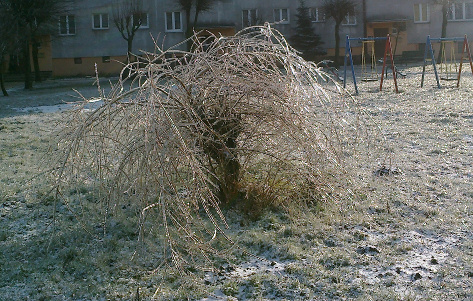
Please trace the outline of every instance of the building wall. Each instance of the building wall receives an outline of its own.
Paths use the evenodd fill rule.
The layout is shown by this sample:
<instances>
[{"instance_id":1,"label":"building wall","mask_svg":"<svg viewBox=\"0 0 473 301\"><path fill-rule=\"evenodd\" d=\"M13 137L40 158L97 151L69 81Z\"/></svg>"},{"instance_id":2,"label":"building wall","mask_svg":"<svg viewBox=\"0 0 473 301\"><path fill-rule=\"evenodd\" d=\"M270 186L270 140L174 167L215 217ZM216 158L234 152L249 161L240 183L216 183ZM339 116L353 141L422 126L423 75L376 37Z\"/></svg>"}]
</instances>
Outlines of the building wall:
<instances>
[{"instance_id":1,"label":"building wall","mask_svg":"<svg viewBox=\"0 0 473 301\"><path fill-rule=\"evenodd\" d=\"M51 40L51 36L42 36L38 39L40 42L40 46L38 50L38 59L39 67L41 71L52 71L52 55ZM34 67L33 64L33 59L31 56L32 71Z\"/></svg>"},{"instance_id":2,"label":"building wall","mask_svg":"<svg viewBox=\"0 0 473 301\"><path fill-rule=\"evenodd\" d=\"M76 34L68 36L54 35L52 42L52 63L50 63L55 75L61 76L82 74L93 75L95 61L107 73L119 72L119 64L101 64L103 55L122 59L126 54L127 44L113 24L113 3L117 0L73 0L70 9L76 20ZM374 35L380 29L386 29L392 36L397 55L407 50L423 50L427 34L438 37L441 33L441 7L431 3L431 0L398 0L394 1L382 0L366 0L366 14L367 36ZM235 33L243 28L242 10L257 9L257 24L274 23L274 9L289 9L289 21L273 25L274 28L282 32L289 41L295 30L297 9L300 1L288 0L219 0L209 11L201 13L195 30L210 29L213 33L226 35ZM156 47L166 49L181 42L185 37L185 13L181 11L181 30L166 31L166 12L177 12L181 10L176 0L144 0L144 7L149 13L149 27L138 30L134 39L133 52L139 54L141 50L154 52ZM364 37L364 25L362 0L355 0L357 4L356 9L356 24L341 26L341 54L344 54L345 37ZM334 21L327 18L322 22L313 22L316 33L320 35L324 43L322 47L326 49L329 55L333 55L335 43L334 36ZM473 21L451 21L448 25L447 36L462 36L473 31ZM416 3L429 4L430 14L428 22L414 22L414 7ZM109 28L100 30L92 29L92 17L93 13L107 13L109 17ZM310 8L321 7L325 0L305 0L306 6ZM352 45L354 56L361 52L360 45ZM75 58L82 58L83 63L79 66L73 63ZM185 49L186 45L182 44L180 49ZM469 2L473 0L462 0Z\"/></svg>"},{"instance_id":3,"label":"building wall","mask_svg":"<svg viewBox=\"0 0 473 301\"><path fill-rule=\"evenodd\" d=\"M102 76L115 75L119 74L123 67L126 60L126 56L113 56L107 57L87 57L65 58L56 58L52 59L53 76L57 77L78 76L88 76L95 75L97 69L98 74Z\"/></svg>"},{"instance_id":4,"label":"building wall","mask_svg":"<svg viewBox=\"0 0 473 301\"><path fill-rule=\"evenodd\" d=\"M127 48L127 43L113 23L113 17L114 9L112 5L116 0L103 0L99 1L87 0L76 0L70 10L70 14L75 15L76 33L73 35L61 35L58 33L54 41L53 58L90 57L115 56L126 54ZM144 7L148 9L149 13L149 28L141 28L137 31L134 39L133 52L137 52L141 49L153 49L153 43L150 34L157 31L156 26L156 18L154 1L148 0L144 0ZM109 24L108 29L92 29L93 14L106 13L109 17Z\"/></svg>"}]
</instances>

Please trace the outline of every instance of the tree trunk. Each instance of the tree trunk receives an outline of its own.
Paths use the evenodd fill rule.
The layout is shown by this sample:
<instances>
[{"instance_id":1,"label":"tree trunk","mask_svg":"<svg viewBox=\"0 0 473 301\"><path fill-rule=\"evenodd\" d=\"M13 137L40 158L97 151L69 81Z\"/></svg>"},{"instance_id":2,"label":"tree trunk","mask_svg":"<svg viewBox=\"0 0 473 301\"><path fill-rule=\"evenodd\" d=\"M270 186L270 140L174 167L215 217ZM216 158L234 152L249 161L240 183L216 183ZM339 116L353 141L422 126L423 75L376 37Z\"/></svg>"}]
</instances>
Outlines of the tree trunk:
<instances>
[{"instance_id":1,"label":"tree trunk","mask_svg":"<svg viewBox=\"0 0 473 301\"><path fill-rule=\"evenodd\" d=\"M193 33L193 26L195 25L191 24L190 18L191 20L190 13L190 8L186 10L186 23L185 38L187 39L191 37ZM187 51L191 51L191 50L193 43L192 41L188 40L187 43Z\"/></svg>"},{"instance_id":2,"label":"tree trunk","mask_svg":"<svg viewBox=\"0 0 473 301\"><path fill-rule=\"evenodd\" d=\"M199 11L196 9L194 17L193 26L193 27L197 26L198 18L200 11ZM194 31L194 28L193 29Z\"/></svg>"},{"instance_id":3,"label":"tree trunk","mask_svg":"<svg viewBox=\"0 0 473 301\"><path fill-rule=\"evenodd\" d=\"M205 130L200 133L202 137L206 138L201 142L204 152L209 160L209 167L219 187L218 196L221 202L230 205L235 201L239 193L240 185L240 181L241 165L238 157L237 144L237 140L241 133L241 116L234 116L230 114L217 115L210 114L210 117L199 109L197 109L198 114L209 130Z\"/></svg>"},{"instance_id":4,"label":"tree trunk","mask_svg":"<svg viewBox=\"0 0 473 301\"><path fill-rule=\"evenodd\" d=\"M27 40L24 44L23 54L24 64L24 88L27 89L32 89L33 85L31 77L31 69L30 52L29 48L30 44Z\"/></svg>"},{"instance_id":5,"label":"tree trunk","mask_svg":"<svg viewBox=\"0 0 473 301\"><path fill-rule=\"evenodd\" d=\"M218 159L218 163L222 171L222 175L220 177L220 200L228 204L232 203L238 195L239 191L239 181L241 165L235 153L234 154L230 154L225 151L221 151ZM236 138L228 138L224 145L230 150L234 151L236 147Z\"/></svg>"},{"instance_id":6,"label":"tree trunk","mask_svg":"<svg viewBox=\"0 0 473 301\"><path fill-rule=\"evenodd\" d=\"M397 48L400 34L399 30L398 32L395 39L395 46L393 52L393 56L395 56L397 52Z\"/></svg>"},{"instance_id":7,"label":"tree trunk","mask_svg":"<svg viewBox=\"0 0 473 301\"><path fill-rule=\"evenodd\" d=\"M442 21L441 38L445 38L447 34L448 14L448 6L445 4L443 4L442 7ZM439 63L442 57L442 54L444 50L444 43L440 43L440 50L438 54L437 60Z\"/></svg>"},{"instance_id":8,"label":"tree trunk","mask_svg":"<svg viewBox=\"0 0 473 301\"><path fill-rule=\"evenodd\" d=\"M363 37L367 38L367 19L366 4L366 0L364 0L362 1L363 17Z\"/></svg>"},{"instance_id":9,"label":"tree trunk","mask_svg":"<svg viewBox=\"0 0 473 301\"><path fill-rule=\"evenodd\" d=\"M33 63L35 78L35 82L40 82L42 81L41 76L38 57L39 48L39 44L35 38L33 38L32 43L32 55Z\"/></svg>"},{"instance_id":10,"label":"tree trunk","mask_svg":"<svg viewBox=\"0 0 473 301\"><path fill-rule=\"evenodd\" d=\"M192 22L191 26L188 26L186 33L186 38L189 38L193 36L196 30L195 26L196 28L199 13L200 12L196 9L193 22ZM187 44L188 51L192 52L195 48L194 42L193 40L189 40Z\"/></svg>"},{"instance_id":11,"label":"tree trunk","mask_svg":"<svg viewBox=\"0 0 473 301\"><path fill-rule=\"evenodd\" d=\"M127 40L127 63L129 63L133 62L132 57L132 53L133 37L131 36L129 36Z\"/></svg>"},{"instance_id":12,"label":"tree trunk","mask_svg":"<svg viewBox=\"0 0 473 301\"><path fill-rule=\"evenodd\" d=\"M4 82L4 77L3 72L4 71L0 70L0 84L2 92L4 96L8 96L7 90L6 90ZM0 63L0 67L1 69L1 65Z\"/></svg>"},{"instance_id":13,"label":"tree trunk","mask_svg":"<svg viewBox=\"0 0 473 301\"><path fill-rule=\"evenodd\" d=\"M335 28L335 54L334 63L336 68L339 68L340 64L339 65L340 49L340 23L336 23Z\"/></svg>"}]
</instances>

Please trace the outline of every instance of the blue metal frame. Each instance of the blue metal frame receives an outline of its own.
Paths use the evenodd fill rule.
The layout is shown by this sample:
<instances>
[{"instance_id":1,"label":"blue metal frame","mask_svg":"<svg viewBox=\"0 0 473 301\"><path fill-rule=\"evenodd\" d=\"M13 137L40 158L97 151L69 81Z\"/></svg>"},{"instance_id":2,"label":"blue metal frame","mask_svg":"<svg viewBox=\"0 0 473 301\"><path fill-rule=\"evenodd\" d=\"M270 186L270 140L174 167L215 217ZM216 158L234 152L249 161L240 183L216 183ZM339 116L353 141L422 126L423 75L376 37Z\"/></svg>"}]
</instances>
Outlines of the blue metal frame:
<instances>
[{"instance_id":1,"label":"blue metal frame","mask_svg":"<svg viewBox=\"0 0 473 301\"><path fill-rule=\"evenodd\" d=\"M346 38L345 52L344 63L344 88L346 88L347 76L347 60L349 59L350 61L353 80L356 93L357 94L359 94L358 88L357 86L354 67L352 54L350 41L371 41L382 40L386 40L389 38L385 37L381 37L359 38L349 38L349 35L347 35Z\"/></svg>"},{"instance_id":2,"label":"blue metal frame","mask_svg":"<svg viewBox=\"0 0 473 301\"><path fill-rule=\"evenodd\" d=\"M465 41L466 37L442 38L431 38L429 34L427 37L424 55L423 69L421 83L421 87L423 87L425 75L426 66L428 59L428 55L430 52L430 59L432 63L434 70L435 75L438 88L442 88L441 87L437 70L435 57L431 41L439 42L437 41Z\"/></svg>"}]
</instances>

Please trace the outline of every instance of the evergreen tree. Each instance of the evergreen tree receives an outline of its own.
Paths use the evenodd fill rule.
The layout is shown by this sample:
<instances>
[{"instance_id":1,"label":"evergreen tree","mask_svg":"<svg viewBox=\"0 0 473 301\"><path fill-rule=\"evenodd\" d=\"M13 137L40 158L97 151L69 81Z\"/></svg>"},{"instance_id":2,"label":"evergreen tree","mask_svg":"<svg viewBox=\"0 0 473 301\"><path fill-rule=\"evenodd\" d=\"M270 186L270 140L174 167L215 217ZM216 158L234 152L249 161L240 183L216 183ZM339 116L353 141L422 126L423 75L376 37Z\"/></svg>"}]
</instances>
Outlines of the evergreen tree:
<instances>
[{"instance_id":1,"label":"evergreen tree","mask_svg":"<svg viewBox=\"0 0 473 301\"><path fill-rule=\"evenodd\" d=\"M310 18L309 11L308 7L306 7L304 0L299 0L299 5L296 16L297 20L296 24L295 33L291 38L293 47L302 53L302 57L307 60L314 60L316 55L321 53L319 48L323 43L319 35L316 34L312 25L312 22Z\"/></svg>"}]
</instances>

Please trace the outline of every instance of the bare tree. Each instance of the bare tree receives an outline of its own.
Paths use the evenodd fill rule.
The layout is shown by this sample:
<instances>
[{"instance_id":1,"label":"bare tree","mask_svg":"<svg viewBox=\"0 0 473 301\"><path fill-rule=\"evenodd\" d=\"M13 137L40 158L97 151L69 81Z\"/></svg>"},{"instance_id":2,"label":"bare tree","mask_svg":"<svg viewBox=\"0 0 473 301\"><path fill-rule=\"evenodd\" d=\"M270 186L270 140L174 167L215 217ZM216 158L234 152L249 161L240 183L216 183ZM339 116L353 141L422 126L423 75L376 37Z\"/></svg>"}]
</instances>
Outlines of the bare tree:
<instances>
[{"instance_id":1,"label":"bare tree","mask_svg":"<svg viewBox=\"0 0 473 301\"><path fill-rule=\"evenodd\" d=\"M0 85L2 92L4 96L9 96L5 87L4 80L5 65L6 61L5 59L8 54L13 51L15 42L17 38L17 32L15 28L11 27L10 20L9 16L4 14L6 11L3 5L4 3L0 2Z\"/></svg>"},{"instance_id":2,"label":"bare tree","mask_svg":"<svg viewBox=\"0 0 473 301\"><path fill-rule=\"evenodd\" d=\"M59 168L55 169L58 188L70 189L71 185L90 185L105 192L104 211L121 207L120 203L131 204L141 209L141 220L163 228L159 235L163 238L165 254L183 271L190 265L211 261L212 256L222 256L222 247L233 246L232 239L225 234L226 222L219 205L251 208L254 212L270 206L287 206L291 203L306 206L325 200L330 200L337 195L337 187L344 187L348 181L343 166L344 156L359 154L352 152L360 132L360 112L351 98L323 88L318 82L321 75L316 65L302 59L279 32L267 25L245 29L231 37L211 36L208 41L201 41L191 53L174 48L149 53L149 62L142 68L128 68L136 72L131 84L118 83L104 99L104 105L90 113L78 109L67 120L59 137L57 153L51 157L59 160ZM71 200L71 209L81 200Z\"/></svg>"},{"instance_id":3,"label":"bare tree","mask_svg":"<svg viewBox=\"0 0 473 301\"><path fill-rule=\"evenodd\" d=\"M453 0L433 0L433 3L441 6L442 20L441 34L441 38L446 38L447 34L448 16L450 10L453 3ZM438 62L439 60L440 62L443 51L443 47L446 46L442 43L441 42L441 47L439 52L438 55Z\"/></svg>"},{"instance_id":4,"label":"bare tree","mask_svg":"<svg viewBox=\"0 0 473 301\"><path fill-rule=\"evenodd\" d=\"M192 36L196 27L200 13L209 10L217 0L178 0L179 6L180 4L181 9L185 11L186 31L186 39ZM188 45L188 49L189 51L192 45L192 41L190 39ZM193 18L191 18L192 10L194 13Z\"/></svg>"},{"instance_id":5,"label":"bare tree","mask_svg":"<svg viewBox=\"0 0 473 301\"><path fill-rule=\"evenodd\" d=\"M18 49L23 59L25 79L25 89L32 89L30 53L29 54L30 45L30 38L29 34L30 32L27 23L32 21L30 12L28 10L28 4L22 0L18 1L12 0L2 0L0 3L1 7L0 11L2 19L10 24L14 28L18 28L18 31L12 31L12 34L7 41L15 39L19 46ZM19 35L14 35L18 32L22 32L27 34Z\"/></svg>"},{"instance_id":6,"label":"bare tree","mask_svg":"<svg viewBox=\"0 0 473 301\"><path fill-rule=\"evenodd\" d=\"M17 27L22 34L17 36L18 41L21 42L21 50L24 63L25 83L25 89L31 89L33 86L31 78L31 70L30 49L32 49L33 60L34 64L35 76L35 81L41 81L38 59L38 50L39 44L37 38L39 34L49 34L52 27L56 24L57 16L65 11L64 3L68 0L39 0L35 1L29 0L2 0L0 5L2 6L3 14L8 16L8 20L10 20L10 26Z\"/></svg>"},{"instance_id":7,"label":"bare tree","mask_svg":"<svg viewBox=\"0 0 473 301\"><path fill-rule=\"evenodd\" d=\"M26 17L28 14L25 10L24 15L28 21L26 25L29 31L34 73L36 82L41 82L41 77L38 54L39 53L40 41L37 40L40 35L49 35L55 32L57 24L57 19L59 15L67 12L65 4L68 0L41 0L39 1L26 1L29 2L33 2L33 5L29 7L29 12L30 16Z\"/></svg>"},{"instance_id":8,"label":"bare tree","mask_svg":"<svg viewBox=\"0 0 473 301\"><path fill-rule=\"evenodd\" d=\"M133 41L136 33L141 26L145 23L148 22L146 10L143 7L143 0L119 0L114 3L113 8L113 20L114 24L119 31L124 40L126 40L127 44L127 63L133 62L132 61Z\"/></svg>"},{"instance_id":9,"label":"bare tree","mask_svg":"<svg viewBox=\"0 0 473 301\"><path fill-rule=\"evenodd\" d=\"M0 87L4 96L8 96L8 93L5 87L4 78L4 74L5 70L4 69L5 61L5 57L7 53L7 49L6 45L1 42L0 43Z\"/></svg>"},{"instance_id":10,"label":"bare tree","mask_svg":"<svg viewBox=\"0 0 473 301\"><path fill-rule=\"evenodd\" d=\"M332 18L335 22L335 57L334 61L337 68L340 64L340 27L342 23L346 18L346 17L355 13L355 9L356 3L352 0L325 0L323 6L325 12L327 17Z\"/></svg>"}]
</instances>

